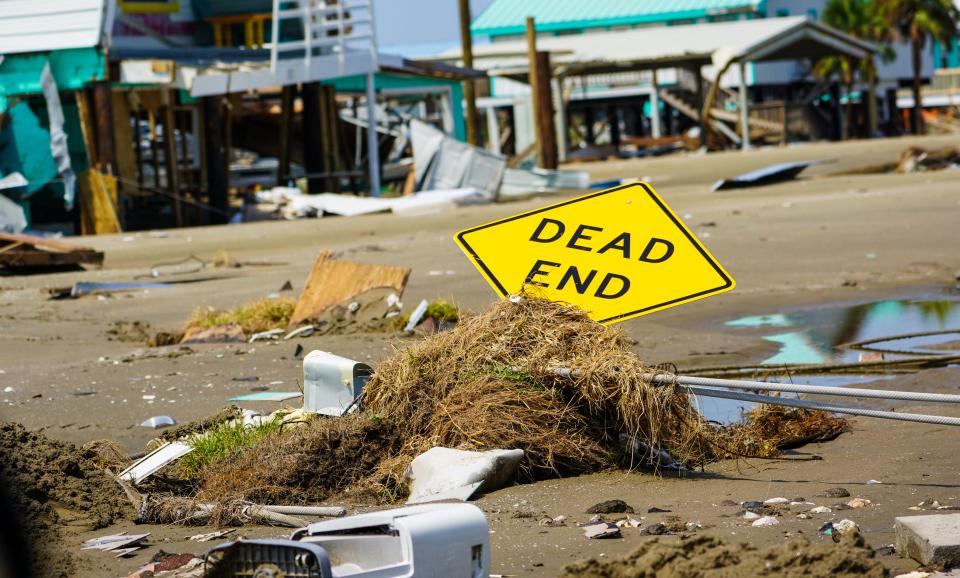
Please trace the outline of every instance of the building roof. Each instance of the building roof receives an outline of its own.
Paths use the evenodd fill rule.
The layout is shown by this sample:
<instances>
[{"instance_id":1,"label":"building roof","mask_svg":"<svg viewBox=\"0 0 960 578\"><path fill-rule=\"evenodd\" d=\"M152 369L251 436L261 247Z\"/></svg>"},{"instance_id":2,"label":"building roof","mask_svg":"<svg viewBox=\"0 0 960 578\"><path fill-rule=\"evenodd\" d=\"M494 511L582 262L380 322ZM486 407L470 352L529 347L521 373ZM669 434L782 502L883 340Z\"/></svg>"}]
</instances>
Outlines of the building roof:
<instances>
[{"instance_id":1,"label":"building roof","mask_svg":"<svg viewBox=\"0 0 960 578\"><path fill-rule=\"evenodd\" d=\"M92 47L100 44L104 27L106 4L104 0L0 0L0 54L12 54Z\"/></svg>"},{"instance_id":2,"label":"building roof","mask_svg":"<svg viewBox=\"0 0 960 578\"><path fill-rule=\"evenodd\" d=\"M804 17L785 17L717 23L655 27L613 32L597 32L537 39L537 50L551 52L551 62L556 67L564 68L568 74L591 74L673 66L712 64L722 66L731 60L766 61L808 58L812 59L840 53L860 58L874 51L871 44ZM527 66L527 50L525 41L509 41L474 47L474 67L488 70L495 75L524 74ZM456 60L460 58L459 49L442 54L439 58Z\"/></svg>"},{"instance_id":3,"label":"building roof","mask_svg":"<svg viewBox=\"0 0 960 578\"><path fill-rule=\"evenodd\" d=\"M638 24L705 17L729 13L758 11L762 0L494 0L473 22L471 28L474 34L491 36L524 33L526 17L535 17L538 32Z\"/></svg>"}]
</instances>

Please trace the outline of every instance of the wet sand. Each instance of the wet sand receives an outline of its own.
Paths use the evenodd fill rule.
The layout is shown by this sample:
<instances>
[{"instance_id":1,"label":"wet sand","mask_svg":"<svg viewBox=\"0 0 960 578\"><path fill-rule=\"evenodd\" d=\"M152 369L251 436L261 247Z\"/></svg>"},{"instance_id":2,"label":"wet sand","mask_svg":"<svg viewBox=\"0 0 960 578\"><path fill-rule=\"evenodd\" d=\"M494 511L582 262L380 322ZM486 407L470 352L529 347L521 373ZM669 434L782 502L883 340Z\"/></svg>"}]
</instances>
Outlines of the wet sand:
<instances>
[{"instance_id":1,"label":"wet sand","mask_svg":"<svg viewBox=\"0 0 960 578\"><path fill-rule=\"evenodd\" d=\"M0 278L0 385L14 389L1 395L0 417L75 443L102 438L116 439L130 452L140 451L154 432L135 425L152 415L169 414L182 423L215 413L233 396L268 383L273 391L296 391L301 369L293 348L322 349L375 364L404 340L381 334L312 337L293 342L195 346L189 355L121 361L139 345L110 339L108 332L116 321L148 323L154 329L178 329L197 306L232 307L277 291L289 279L298 293L318 250L328 247L347 259L413 267L404 300L408 308L423 298L450 298L467 310L481 310L496 297L451 240L455 231L565 198L553 196L502 205L465 207L419 216L382 215L176 230L159 237L141 233L82 240L107 253L104 270ZM738 282L735 291L621 324L637 342L636 352L650 363L674 363L682 367L758 362L776 352L776 344L723 325L729 319L827 303L861 303L879 299L941 294L960 269L960 178L956 172L897 175L829 176L833 172L894 160L910 143L933 147L960 144L956 136L806 146L576 165L597 179L646 177ZM613 473L513 487L479 499L491 522L494 572L528 576L552 576L573 559L628 552L644 538L626 528L623 540L588 541L572 523L589 518L584 509L604 499L622 498L641 512L654 505L727 538L770 545L801 533L812 539L828 515L805 521L787 517L773 528L750 528L719 502L802 496L828 507L839 501L812 497L825 488L838 485L874 502L873 507L835 513L860 523L873 547L893 542L893 518L927 497L960 504L955 429L859 419L851 432L830 443L805 447L789 460L748 460L718 464L684 477ZM207 279L170 288L49 302L42 289L81 281L128 281L149 273L151 266L195 256L212 261L223 250L236 261L274 263L236 268L210 268L185 278ZM757 188L710 193L713 181L777 161L836 159L811 168L795 181ZM958 392L960 368L946 368L877 382L869 387ZM158 546L127 560L83 552L80 576L118 576L146 562ZM210 545L182 541L195 529L148 527L167 552L204 552ZM517 508L568 516L568 527L542 528L532 519L510 517ZM960 415L958 408L903 405L884 407ZM283 536L284 530L257 528L240 532L249 536ZM917 567L894 556L883 561L896 570ZM71 542L78 543L91 535L67 527ZM96 533L138 529L131 524ZM258 382L233 380L254 375Z\"/></svg>"}]
</instances>

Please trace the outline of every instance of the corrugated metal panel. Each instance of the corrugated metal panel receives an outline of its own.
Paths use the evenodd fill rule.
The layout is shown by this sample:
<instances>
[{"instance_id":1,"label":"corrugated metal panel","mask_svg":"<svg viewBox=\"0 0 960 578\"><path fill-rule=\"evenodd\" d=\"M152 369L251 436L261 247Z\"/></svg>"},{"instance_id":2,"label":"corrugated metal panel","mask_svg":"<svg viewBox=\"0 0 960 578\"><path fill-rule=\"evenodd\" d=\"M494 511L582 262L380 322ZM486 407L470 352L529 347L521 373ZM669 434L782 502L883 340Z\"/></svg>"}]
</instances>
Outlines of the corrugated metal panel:
<instances>
[{"instance_id":1,"label":"corrugated metal panel","mask_svg":"<svg viewBox=\"0 0 960 578\"><path fill-rule=\"evenodd\" d=\"M524 31L526 18L532 15L536 20L538 31L544 31L638 24L697 18L738 10L758 10L763 0L537 0L494 0L472 24L472 33L480 35L520 34Z\"/></svg>"},{"instance_id":2,"label":"corrugated metal panel","mask_svg":"<svg viewBox=\"0 0 960 578\"><path fill-rule=\"evenodd\" d=\"M0 0L0 54L14 54L96 46L100 40L105 0Z\"/></svg>"}]
</instances>

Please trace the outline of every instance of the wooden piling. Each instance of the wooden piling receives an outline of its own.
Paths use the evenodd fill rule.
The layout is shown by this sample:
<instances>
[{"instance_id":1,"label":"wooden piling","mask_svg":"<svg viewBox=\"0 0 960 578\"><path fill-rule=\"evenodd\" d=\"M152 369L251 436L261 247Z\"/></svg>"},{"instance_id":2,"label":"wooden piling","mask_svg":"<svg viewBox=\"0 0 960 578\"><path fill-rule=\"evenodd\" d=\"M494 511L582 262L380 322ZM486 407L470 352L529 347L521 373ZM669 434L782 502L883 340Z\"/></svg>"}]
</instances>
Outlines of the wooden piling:
<instances>
[{"instance_id":1,"label":"wooden piling","mask_svg":"<svg viewBox=\"0 0 960 578\"><path fill-rule=\"evenodd\" d=\"M176 226L183 227L183 219L180 195L180 176L178 156L176 144L176 126L174 109L176 97L173 89L165 89L164 94L163 119L163 137L166 179L166 185L171 197L171 205ZM186 147L185 135L182 135L184 140L183 146Z\"/></svg>"},{"instance_id":2,"label":"wooden piling","mask_svg":"<svg viewBox=\"0 0 960 578\"><path fill-rule=\"evenodd\" d=\"M210 96L201 98L202 115L204 128L204 157L208 202L215 210L210 213L209 220L211 224L221 224L227 222L229 205L228 200L228 184L223 143L224 121L221 105L221 96Z\"/></svg>"}]
</instances>

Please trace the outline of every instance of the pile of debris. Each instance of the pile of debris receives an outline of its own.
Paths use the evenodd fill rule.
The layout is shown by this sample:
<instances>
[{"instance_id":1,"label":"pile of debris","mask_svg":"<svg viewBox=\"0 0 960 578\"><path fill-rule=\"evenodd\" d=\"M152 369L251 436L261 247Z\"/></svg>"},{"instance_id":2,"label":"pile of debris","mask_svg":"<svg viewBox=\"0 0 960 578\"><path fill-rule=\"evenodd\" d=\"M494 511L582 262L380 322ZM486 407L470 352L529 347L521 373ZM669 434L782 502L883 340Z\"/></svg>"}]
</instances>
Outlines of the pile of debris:
<instances>
[{"instance_id":1,"label":"pile of debris","mask_svg":"<svg viewBox=\"0 0 960 578\"><path fill-rule=\"evenodd\" d=\"M478 451L498 449L523 450L518 477L527 481L577 475L612 468L654 467L691 467L734 456L775 455L778 447L812 437L821 439L845 428L845 421L814 411L776 413L777 428L761 425L772 414L763 411L739 426L719 427L704 420L683 390L651 383L650 374L656 371L635 357L623 332L592 321L582 309L537 298L524 297L499 303L486 312L461 320L453 329L427 337L382 362L362 392L362 410L332 419L300 413L297 427L277 427L250 445L212 460L181 483L182 495L208 503L235 500L260 503L319 502L335 497L359 501L389 503L407 495L406 471L415 458L436 447Z\"/></svg>"},{"instance_id":2,"label":"pile of debris","mask_svg":"<svg viewBox=\"0 0 960 578\"><path fill-rule=\"evenodd\" d=\"M916 146L910 146L901 153L896 169L897 173L907 173L935 171L960 168L960 147L946 147L934 150L929 150Z\"/></svg>"}]
</instances>

